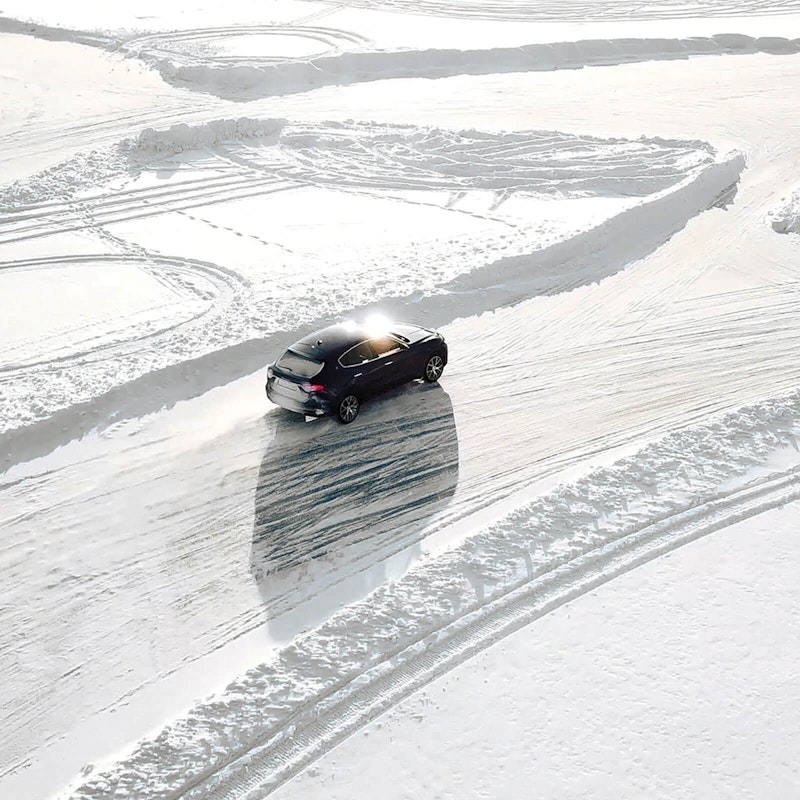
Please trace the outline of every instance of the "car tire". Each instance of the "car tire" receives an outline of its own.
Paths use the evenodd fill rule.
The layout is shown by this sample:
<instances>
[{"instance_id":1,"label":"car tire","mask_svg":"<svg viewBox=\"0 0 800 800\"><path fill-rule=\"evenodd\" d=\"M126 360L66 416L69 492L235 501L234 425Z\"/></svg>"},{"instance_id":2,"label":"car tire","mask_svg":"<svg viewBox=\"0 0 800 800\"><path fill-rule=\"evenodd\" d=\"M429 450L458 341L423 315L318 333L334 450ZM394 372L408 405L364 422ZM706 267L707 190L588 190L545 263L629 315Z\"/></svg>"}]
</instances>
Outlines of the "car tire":
<instances>
[{"instance_id":1,"label":"car tire","mask_svg":"<svg viewBox=\"0 0 800 800\"><path fill-rule=\"evenodd\" d=\"M348 424L356 418L360 409L360 402L357 396L353 394L347 394L340 399L337 408L337 418L340 423L344 424Z\"/></svg>"},{"instance_id":2,"label":"car tire","mask_svg":"<svg viewBox=\"0 0 800 800\"><path fill-rule=\"evenodd\" d=\"M430 383L436 383L439 379L444 369L445 363L442 353L435 353L429 357L426 362L422 377L425 382Z\"/></svg>"}]
</instances>

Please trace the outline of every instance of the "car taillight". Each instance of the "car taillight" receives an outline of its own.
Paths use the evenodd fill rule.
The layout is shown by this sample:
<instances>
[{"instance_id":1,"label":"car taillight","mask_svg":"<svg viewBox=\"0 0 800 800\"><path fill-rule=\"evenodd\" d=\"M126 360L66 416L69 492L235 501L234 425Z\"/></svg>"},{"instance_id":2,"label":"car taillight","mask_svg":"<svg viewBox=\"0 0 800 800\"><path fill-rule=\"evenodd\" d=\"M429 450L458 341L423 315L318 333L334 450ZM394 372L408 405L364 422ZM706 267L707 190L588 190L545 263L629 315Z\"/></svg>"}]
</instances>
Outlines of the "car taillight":
<instances>
[{"instance_id":1,"label":"car taillight","mask_svg":"<svg viewBox=\"0 0 800 800\"><path fill-rule=\"evenodd\" d=\"M300 385L303 390L308 393L315 393L320 392L324 389L324 385L314 384L305 382Z\"/></svg>"}]
</instances>

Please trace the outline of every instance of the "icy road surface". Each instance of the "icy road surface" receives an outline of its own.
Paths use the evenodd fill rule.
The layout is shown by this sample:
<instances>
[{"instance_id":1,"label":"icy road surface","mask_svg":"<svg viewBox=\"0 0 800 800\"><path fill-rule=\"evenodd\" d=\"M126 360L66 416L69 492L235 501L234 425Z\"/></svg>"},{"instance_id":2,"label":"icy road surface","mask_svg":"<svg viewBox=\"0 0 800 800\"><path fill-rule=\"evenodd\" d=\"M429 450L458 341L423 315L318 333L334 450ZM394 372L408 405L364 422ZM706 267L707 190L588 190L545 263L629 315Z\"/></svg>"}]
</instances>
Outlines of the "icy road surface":
<instances>
[{"instance_id":1,"label":"icy road surface","mask_svg":"<svg viewBox=\"0 0 800 800\"><path fill-rule=\"evenodd\" d=\"M410 38L407 52L370 52L391 19L411 27L400 2L374 10L288 2L280 20L255 19L237 42L207 7L187 35L154 33L169 26L168 13L134 36L130 19L91 22L41 4L31 17L56 27L0 35L3 69L0 156L0 388L3 394L0 499L4 577L0 661L9 689L0 701L0 794L43 799L71 782L74 798L262 797L379 713L479 650L587 590L686 542L796 499L800 324L797 229L800 140L794 97L800 78L795 6L749 4L722 34L703 20L664 40L657 21L644 22L632 41L629 29L573 30L573 42L530 38L525 70L509 56L510 16L568 21L577 15L611 27L619 4L572 4L486 7L478 15L506 20L477 51L466 7L430 3L418 11L459 17L464 47L431 55ZM441 328L452 358L440 386L411 385L369 405L347 429L325 420L308 425L265 404L262 367L307 327L365 308L383 310ZM326 54L298 49L297 28L313 22ZM268 64L247 47L268 48L283 25L280 56ZM312 85L304 78L310 56L325 58ZM40 58L49 77L24 90ZM658 16L681 15L684 6L665 2ZM728 17L735 9L716 2L712 17ZM92 24L110 28L84 46ZM156 65L166 84L137 60Z\"/></svg>"}]
</instances>

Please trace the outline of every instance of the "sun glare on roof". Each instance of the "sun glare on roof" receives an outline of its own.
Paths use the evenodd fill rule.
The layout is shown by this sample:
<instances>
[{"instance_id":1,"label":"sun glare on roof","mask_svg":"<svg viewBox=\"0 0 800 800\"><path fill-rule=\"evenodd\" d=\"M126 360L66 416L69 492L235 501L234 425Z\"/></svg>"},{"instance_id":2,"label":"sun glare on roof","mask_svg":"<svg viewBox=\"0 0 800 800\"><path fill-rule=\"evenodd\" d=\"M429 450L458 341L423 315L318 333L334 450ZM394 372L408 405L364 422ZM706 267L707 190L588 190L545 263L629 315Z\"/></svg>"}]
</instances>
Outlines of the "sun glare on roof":
<instances>
[{"instance_id":1,"label":"sun glare on roof","mask_svg":"<svg viewBox=\"0 0 800 800\"><path fill-rule=\"evenodd\" d=\"M372 314L365 320L364 327L365 331L371 336L376 336L388 333L391 322L386 316L379 314Z\"/></svg>"}]
</instances>

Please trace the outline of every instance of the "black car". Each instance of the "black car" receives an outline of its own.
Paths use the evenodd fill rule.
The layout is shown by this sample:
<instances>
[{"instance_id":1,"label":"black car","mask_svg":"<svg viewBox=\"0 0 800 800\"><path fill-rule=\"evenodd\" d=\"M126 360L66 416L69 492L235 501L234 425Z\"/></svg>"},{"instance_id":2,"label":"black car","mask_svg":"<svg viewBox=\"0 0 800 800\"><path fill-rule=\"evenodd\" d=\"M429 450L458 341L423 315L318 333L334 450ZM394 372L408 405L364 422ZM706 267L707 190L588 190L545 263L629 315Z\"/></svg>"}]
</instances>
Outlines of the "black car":
<instances>
[{"instance_id":1,"label":"black car","mask_svg":"<svg viewBox=\"0 0 800 800\"><path fill-rule=\"evenodd\" d=\"M438 381L447 362L448 350L443 337L437 332L408 323L387 323L381 326L344 322L309 335L295 343L273 364L267 368L266 396L275 404L310 417L333 415L342 423L353 422L364 400L419 377L430 383Z\"/></svg>"}]
</instances>

